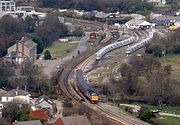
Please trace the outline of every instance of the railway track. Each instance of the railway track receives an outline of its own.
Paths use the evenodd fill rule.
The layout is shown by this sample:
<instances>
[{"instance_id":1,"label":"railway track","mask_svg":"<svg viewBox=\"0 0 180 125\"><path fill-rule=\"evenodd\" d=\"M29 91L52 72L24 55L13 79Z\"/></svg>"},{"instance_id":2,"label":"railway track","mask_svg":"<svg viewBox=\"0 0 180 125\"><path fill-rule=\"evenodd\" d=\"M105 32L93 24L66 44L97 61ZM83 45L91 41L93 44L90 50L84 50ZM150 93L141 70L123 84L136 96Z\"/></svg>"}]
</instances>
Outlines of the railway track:
<instances>
[{"instance_id":1,"label":"railway track","mask_svg":"<svg viewBox=\"0 0 180 125\"><path fill-rule=\"evenodd\" d=\"M75 92L76 91L72 90L73 88L68 82L70 76L74 68L75 70L77 66L83 70L87 69L86 68L86 67L90 61L91 60L95 58L95 57L94 53L98 51L101 47L102 46L97 46L91 51L90 51L82 56L82 57L76 59L75 58L73 62L67 62L68 65L66 65L65 70L61 73L60 78L59 84L61 89L63 92L64 96L68 98L69 99L71 99L73 104L76 105L82 104L86 106L92 105L91 106L96 108L100 114L104 115L108 119L112 121L114 125L146 125L138 122L132 121L128 119L124 118L124 116L120 116L108 110L103 108L102 106L98 105L93 105L86 101L87 102L81 103L81 102L83 99L83 97ZM107 40L109 41L103 44L103 45L107 45L112 40ZM91 110L93 110L92 108ZM76 63L73 63L74 62Z\"/></svg>"},{"instance_id":2,"label":"railway track","mask_svg":"<svg viewBox=\"0 0 180 125\"><path fill-rule=\"evenodd\" d=\"M125 125L149 125L149 124L136 119L134 120L132 120L132 117L126 117L124 116L128 114L124 114L126 113L119 115L120 114L116 114L110 110L106 109L102 106L98 104L93 105L100 111L98 112L100 112L108 118L115 122L115 123ZM94 59L95 61L95 56L94 54L92 55L79 65L77 66L79 70L80 69L84 71L86 71L87 67L86 66L90 65L88 64L93 62L90 62ZM91 103L84 97L82 98L84 98L86 102ZM82 93L81 96L83 96ZM87 104L85 103L84 103L85 105ZM92 104L88 104L90 105Z\"/></svg>"},{"instance_id":3,"label":"railway track","mask_svg":"<svg viewBox=\"0 0 180 125\"><path fill-rule=\"evenodd\" d=\"M92 55L102 47L100 46L98 46L93 49L93 50L86 53L81 57L79 58L75 58L72 63L72 61L67 62L63 72L60 74L59 79L59 85L62 91L64 96L72 100L73 104L77 104L81 102L80 101L83 99L77 96L77 95L73 93L71 89L70 90L68 82L69 78L69 77L71 73L76 67L77 66L82 62L86 60L86 59Z\"/></svg>"}]
</instances>

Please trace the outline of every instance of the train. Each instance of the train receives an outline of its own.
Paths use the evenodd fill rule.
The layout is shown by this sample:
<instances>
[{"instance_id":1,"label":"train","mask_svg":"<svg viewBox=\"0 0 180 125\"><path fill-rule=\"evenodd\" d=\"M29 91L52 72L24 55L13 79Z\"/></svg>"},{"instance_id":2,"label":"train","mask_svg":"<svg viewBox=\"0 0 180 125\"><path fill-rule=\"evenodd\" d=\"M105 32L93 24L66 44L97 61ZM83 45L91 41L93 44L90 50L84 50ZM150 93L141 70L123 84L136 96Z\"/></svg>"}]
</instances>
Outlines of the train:
<instances>
[{"instance_id":1,"label":"train","mask_svg":"<svg viewBox=\"0 0 180 125\"><path fill-rule=\"evenodd\" d=\"M79 68L76 72L77 86L79 89L91 103L95 104L98 103L99 99L98 96L91 86L87 84L87 83L84 79L83 75L83 71L80 69Z\"/></svg>"},{"instance_id":2,"label":"train","mask_svg":"<svg viewBox=\"0 0 180 125\"><path fill-rule=\"evenodd\" d=\"M180 25L175 25L177 26L170 26L168 29L171 31L175 31L180 28Z\"/></svg>"},{"instance_id":3,"label":"train","mask_svg":"<svg viewBox=\"0 0 180 125\"><path fill-rule=\"evenodd\" d=\"M127 39L121 41L119 40L116 42L108 45L100 49L96 54L96 59L97 61L101 59L104 55L113 50L120 47L131 44L132 43L135 41L135 37L131 37Z\"/></svg>"},{"instance_id":4,"label":"train","mask_svg":"<svg viewBox=\"0 0 180 125\"><path fill-rule=\"evenodd\" d=\"M134 52L143 47L147 44L151 42L153 38L154 34L153 36L153 32L149 32L149 33L148 37L140 42L137 43L126 49L126 54L128 55Z\"/></svg>"}]
</instances>

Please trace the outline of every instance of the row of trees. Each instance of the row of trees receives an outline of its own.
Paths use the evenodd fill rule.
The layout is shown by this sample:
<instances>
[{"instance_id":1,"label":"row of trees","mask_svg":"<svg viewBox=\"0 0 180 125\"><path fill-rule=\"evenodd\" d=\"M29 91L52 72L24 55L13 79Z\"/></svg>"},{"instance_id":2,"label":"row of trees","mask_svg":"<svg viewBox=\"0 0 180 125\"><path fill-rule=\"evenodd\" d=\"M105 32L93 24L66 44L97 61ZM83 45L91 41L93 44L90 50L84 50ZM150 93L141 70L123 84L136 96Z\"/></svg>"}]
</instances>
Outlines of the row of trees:
<instances>
[{"instance_id":1,"label":"row of trees","mask_svg":"<svg viewBox=\"0 0 180 125\"><path fill-rule=\"evenodd\" d=\"M110 0L112 1L106 0L72 0L67 0L69 1L63 0L40 0L39 5L41 7L46 7L63 8L71 8L85 10L97 10L110 12L117 11L132 13L140 11L145 11L154 9L153 8L153 7L150 3L144 2L141 0Z\"/></svg>"},{"instance_id":2,"label":"row of trees","mask_svg":"<svg viewBox=\"0 0 180 125\"><path fill-rule=\"evenodd\" d=\"M61 37L67 36L68 30L66 26L59 21L58 17L54 16L47 16L43 23L43 24L38 27L37 28L36 32L37 36L39 36L44 43L45 48L46 47L52 44L53 41L58 38Z\"/></svg>"},{"instance_id":3,"label":"row of trees","mask_svg":"<svg viewBox=\"0 0 180 125\"><path fill-rule=\"evenodd\" d=\"M47 17L41 25L39 25L40 21L38 17L34 15L32 17L28 16L23 20L19 18L15 18L11 16L7 15L4 15L0 20L0 56L4 56L6 53L6 49L10 46L14 44L16 42L21 39L21 37L27 34L31 38L35 38L32 40L38 44L38 53L42 52L43 48L48 46L56 39L60 37L67 36L68 31L66 26L59 21L58 17L54 16L47 16Z\"/></svg>"},{"instance_id":4,"label":"row of trees","mask_svg":"<svg viewBox=\"0 0 180 125\"><path fill-rule=\"evenodd\" d=\"M165 104L180 105L178 101L176 100L180 99L180 94L176 88L177 88L178 84L178 82L170 76L171 72L171 66L161 66L161 64L158 60L158 59L151 56L150 56L144 55L146 56L138 57L133 57L131 58L129 64L125 63L121 65L120 72L122 76L118 82L111 79L113 84L110 87L109 93L118 98L122 99L128 97L140 97L147 102L151 104L159 105L161 108L162 104Z\"/></svg>"},{"instance_id":5,"label":"row of trees","mask_svg":"<svg viewBox=\"0 0 180 125\"><path fill-rule=\"evenodd\" d=\"M29 61L26 61L23 67L22 68L21 73L23 77L23 79L21 79L21 83L20 80L18 83L17 81L13 80L14 82L19 84L15 86L18 86L23 89L24 87L28 92L32 92L36 94L35 96L41 95L43 93L51 97L57 98L56 97L56 87L57 83L54 83L53 79L49 79L46 75L43 74L43 67L34 65ZM19 80L19 78L16 78L14 79Z\"/></svg>"},{"instance_id":6,"label":"row of trees","mask_svg":"<svg viewBox=\"0 0 180 125\"><path fill-rule=\"evenodd\" d=\"M156 55L154 56L161 57L164 51L167 55L168 53L175 54L179 54L180 52L180 35L179 37L180 31L180 27L178 30L169 34L168 34L166 38L157 36L155 37L153 42L149 45L146 48L146 53Z\"/></svg>"},{"instance_id":7,"label":"row of trees","mask_svg":"<svg viewBox=\"0 0 180 125\"><path fill-rule=\"evenodd\" d=\"M3 64L3 62L0 62L0 88L2 88L8 90L15 89L18 87L21 89L26 90L35 94L32 96L38 96L42 94L43 93L53 98L57 98L56 88L58 83L57 82L58 77L53 77L57 75L55 74L52 75L54 76L50 79L46 76L43 73L42 68L44 67L33 65L30 61L26 61L24 65L20 71L20 74L18 75L14 73L14 69L7 65Z\"/></svg>"}]
</instances>

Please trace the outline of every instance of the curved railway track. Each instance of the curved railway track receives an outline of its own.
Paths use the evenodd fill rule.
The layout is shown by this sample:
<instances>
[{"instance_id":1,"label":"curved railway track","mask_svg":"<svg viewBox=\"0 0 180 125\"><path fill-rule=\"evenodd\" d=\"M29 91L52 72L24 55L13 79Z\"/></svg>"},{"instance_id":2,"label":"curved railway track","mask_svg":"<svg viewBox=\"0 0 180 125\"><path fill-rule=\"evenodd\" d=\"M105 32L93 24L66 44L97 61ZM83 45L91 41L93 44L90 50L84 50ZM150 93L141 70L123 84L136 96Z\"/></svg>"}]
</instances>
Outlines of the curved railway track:
<instances>
[{"instance_id":1,"label":"curved railway track","mask_svg":"<svg viewBox=\"0 0 180 125\"><path fill-rule=\"evenodd\" d=\"M95 111L98 115L97 111L98 112L104 116L106 116L106 118L112 122L113 122L114 125L145 125L145 123L143 124L139 122L128 120L130 119L124 118L123 114L122 116L119 116L119 115L112 113L114 112L109 111L101 106L97 104L98 105L93 105L89 103L87 103L87 101L83 103L80 102L83 100L83 97L76 93L74 92L76 91L72 90L73 88L68 82L70 75L74 69L78 66L82 69L85 70L88 64L92 59L95 58L95 51L96 53L101 47L102 46L98 46L93 49L93 50L86 53L81 57L73 60L73 62L69 61L65 67L64 71L61 74L59 78L60 79L59 82L60 87L63 92L64 96L72 100L72 102L74 105L83 104L84 106L93 107L93 108L90 108L90 110L94 110L95 107ZM107 41L109 42L104 43L104 45L108 45L111 40L111 39ZM73 63L74 62L76 63ZM85 63L82 63L83 62Z\"/></svg>"},{"instance_id":2,"label":"curved railway track","mask_svg":"<svg viewBox=\"0 0 180 125\"><path fill-rule=\"evenodd\" d=\"M68 61L70 62L67 62L65 67L61 74L60 73L59 80L59 85L62 91L64 96L70 99L71 99L74 104L78 104L82 99L83 98L78 97L76 94L72 93L72 91L69 87L68 83L69 77L74 68L80 64L80 63L84 61L89 57L92 55L102 47L100 46L98 46L93 49L93 50L86 53L81 57L79 58L75 58L72 63L72 60ZM111 42L111 39L107 42L107 43Z\"/></svg>"},{"instance_id":3,"label":"curved railway track","mask_svg":"<svg viewBox=\"0 0 180 125\"><path fill-rule=\"evenodd\" d=\"M100 112L108 118L112 120L114 122L118 124L127 125L149 125L149 124L136 119L135 120L131 117L126 117L128 116L124 117L124 116L128 114L124 114L126 113L120 115L115 113L108 109L105 109L102 105L98 104L93 104L93 106L95 106L99 111ZM95 59L95 54L94 54L89 57L83 62L77 66L79 70L80 69L85 71L87 67L92 60ZM89 99L88 101L85 97L83 97L86 102L90 103ZM87 105L86 103L83 104ZM92 104L87 104L90 105Z\"/></svg>"}]
</instances>

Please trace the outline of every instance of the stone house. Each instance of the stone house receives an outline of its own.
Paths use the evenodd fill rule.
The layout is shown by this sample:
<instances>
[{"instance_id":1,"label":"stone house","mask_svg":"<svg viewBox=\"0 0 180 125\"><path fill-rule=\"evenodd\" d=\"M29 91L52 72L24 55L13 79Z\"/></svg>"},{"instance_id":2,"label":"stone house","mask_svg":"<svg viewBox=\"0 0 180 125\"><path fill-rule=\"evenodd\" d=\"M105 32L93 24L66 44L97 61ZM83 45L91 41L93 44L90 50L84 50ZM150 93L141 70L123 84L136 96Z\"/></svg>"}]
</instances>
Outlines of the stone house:
<instances>
[{"instance_id":1,"label":"stone house","mask_svg":"<svg viewBox=\"0 0 180 125\"><path fill-rule=\"evenodd\" d=\"M8 48L8 52L6 56L5 57L6 61L8 61L12 63L13 64L17 65L21 64L27 59L31 60L29 61L34 61L36 60L37 52L37 44L35 43L30 39L26 37L22 37L22 39L18 42L12 46Z\"/></svg>"}]
</instances>

